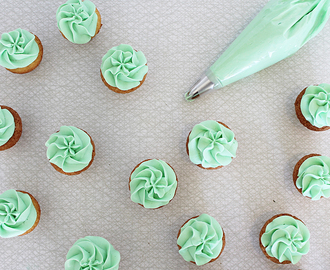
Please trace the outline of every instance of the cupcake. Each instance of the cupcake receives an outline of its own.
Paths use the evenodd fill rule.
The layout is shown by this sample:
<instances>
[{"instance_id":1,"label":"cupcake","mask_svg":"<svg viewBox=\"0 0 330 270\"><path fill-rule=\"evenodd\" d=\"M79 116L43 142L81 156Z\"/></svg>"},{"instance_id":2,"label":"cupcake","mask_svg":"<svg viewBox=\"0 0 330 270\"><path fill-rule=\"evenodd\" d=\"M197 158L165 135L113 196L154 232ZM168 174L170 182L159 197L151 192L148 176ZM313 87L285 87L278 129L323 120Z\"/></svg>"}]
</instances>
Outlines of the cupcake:
<instances>
[{"instance_id":1,"label":"cupcake","mask_svg":"<svg viewBox=\"0 0 330 270\"><path fill-rule=\"evenodd\" d=\"M91 236L87 236L78 240L77 240L67 253L65 265L65 270L95 269L105 269L118 270L119 266L120 258L120 253L105 239L101 237Z\"/></svg>"},{"instance_id":2,"label":"cupcake","mask_svg":"<svg viewBox=\"0 0 330 270\"><path fill-rule=\"evenodd\" d=\"M211 120L208 120L194 126L192 130L189 134L187 139L186 146L187 153L191 161L191 162L204 169L216 169L221 168L229 164L236 155L237 146L238 146L234 133L223 123Z\"/></svg>"},{"instance_id":3,"label":"cupcake","mask_svg":"<svg viewBox=\"0 0 330 270\"><path fill-rule=\"evenodd\" d=\"M117 93L121 93L123 94L132 92L139 88L143 83L145 81L148 70L147 61L144 55L141 51L135 51L130 45L122 44L112 48L103 56L102 61L100 73L101 73L101 78L105 85L111 90Z\"/></svg>"},{"instance_id":4,"label":"cupcake","mask_svg":"<svg viewBox=\"0 0 330 270\"><path fill-rule=\"evenodd\" d=\"M64 174L69 175L76 175L88 169L91 165L93 161L95 154L95 147L94 143L89 134L82 130L78 128L71 126L62 126L59 131L51 135L45 145L48 147L47 152L47 157L54 168L58 171Z\"/></svg>"},{"instance_id":5,"label":"cupcake","mask_svg":"<svg viewBox=\"0 0 330 270\"><path fill-rule=\"evenodd\" d=\"M29 233L34 230L38 223L39 223L41 210L39 205L36 199L30 194L26 192L12 189L6 191L0 195L0 237L4 238L8 238L17 236L21 236Z\"/></svg>"},{"instance_id":6,"label":"cupcake","mask_svg":"<svg viewBox=\"0 0 330 270\"><path fill-rule=\"evenodd\" d=\"M180 255L185 259L183 260L189 261L197 265L203 265L215 261L221 254L225 246L225 234L219 223L212 217L206 214L202 214L202 215L194 217L185 222L180 229L178 233L177 239L177 243L179 250Z\"/></svg>"},{"instance_id":7,"label":"cupcake","mask_svg":"<svg viewBox=\"0 0 330 270\"><path fill-rule=\"evenodd\" d=\"M39 38L35 35L25 30L19 28L11 32L2 34L0 41L0 65L4 67L11 72L21 74L29 72L35 69L40 63L42 59L43 53L43 47Z\"/></svg>"},{"instance_id":8,"label":"cupcake","mask_svg":"<svg viewBox=\"0 0 330 270\"><path fill-rule=\"evenodd\" d=\"M9 107L1 105L0 108L0 151L8 149L15 145L17 143L21 136L22 130L22 124L21 119L19 115L16 111Z\"/></svg>"},{"instance_id":9,"label":"cupcake","mask_svg":"<svg viewBox=\"0 0 330 270\"><path fill-rule=\"evenodd\" d=\"M322 156L318 154L311 154L305 156L298 161L294 168L293 175L293 181L295 186L300 193L308 198L314 200L318 200L323 197L328 198L330 197L330 158L326 156Z\"/></svg>"},{"instance_id":10,"label":"cupcake","mask_svg":"<svg viewBox=\"0 0 330 270\"><path fill-rule=\"evenodd\" d=\"M316 131L321 131L328 130L330 127L330 85L325 83L318 85L312 85L302 90L302 91L297 97L295 104L295 108L296 114L301 124L311 130Z\"/></svg>"},{"instance_id":11,"label":"cupcake","mask_svg":"<svg viewBox=\"0 0 330 270\"><path fill-rule=\"evenodd\" d=\"M56 15L57 25L63 37L73 43L80 44L84 44L90 41L99 31L102 25L101 22L101 16L98 10L92 2L88 0L68 0L66 3L61 5L58 9Z\"/></svg>"},{"instance_id":12,"label":"cupcake","mask_svg":"<svg viewBox=\"0 0 330 270\"><path fill-rule=\"evenodd\" d=\"M129 189L131 193L131 200L136 203L137 203L146 208L156 209L168 204L172 200L175 195L177 187L177 177L173 169L170 165L163 161L158 159L147 159L138 164L133 170L130 176L129 181Z\"/></svg>"},{"instance_id":13,"label":"cupcake","mask_svg":"<svg viewBox=\"0 0 330 270\"><path fill-rule=\"evenodd\" d=\"M280 264L296 264L300 260L302 256L308 253L310 244L309 241L310 235L309 231L303 222L296 217L289 214L280 214L274 216L265 223L261 230L259 240L260 247L267 258L273 262Z\"/></svg>"}]
</instances>

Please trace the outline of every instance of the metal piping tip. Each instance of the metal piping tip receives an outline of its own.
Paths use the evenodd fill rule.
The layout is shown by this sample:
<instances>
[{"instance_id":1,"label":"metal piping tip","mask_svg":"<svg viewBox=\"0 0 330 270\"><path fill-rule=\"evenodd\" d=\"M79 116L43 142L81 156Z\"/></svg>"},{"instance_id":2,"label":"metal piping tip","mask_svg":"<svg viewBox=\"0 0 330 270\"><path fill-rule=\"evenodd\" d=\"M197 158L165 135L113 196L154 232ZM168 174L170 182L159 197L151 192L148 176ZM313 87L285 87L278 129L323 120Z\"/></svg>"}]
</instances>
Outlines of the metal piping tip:
<instances>
[{"instance_id":1,"label":"metal piping tip","mask_svg":"<svg viewBox=\"0 0 330 270\"><path fill-rule=\"evenodd\" d=\"M214 89L215 84L209 80L207 76L205 75L199 79L188 92L185 93L185 98L187 101L191 101L199 97L200 95L210 91Z\"/></svg>"}]
</instances>

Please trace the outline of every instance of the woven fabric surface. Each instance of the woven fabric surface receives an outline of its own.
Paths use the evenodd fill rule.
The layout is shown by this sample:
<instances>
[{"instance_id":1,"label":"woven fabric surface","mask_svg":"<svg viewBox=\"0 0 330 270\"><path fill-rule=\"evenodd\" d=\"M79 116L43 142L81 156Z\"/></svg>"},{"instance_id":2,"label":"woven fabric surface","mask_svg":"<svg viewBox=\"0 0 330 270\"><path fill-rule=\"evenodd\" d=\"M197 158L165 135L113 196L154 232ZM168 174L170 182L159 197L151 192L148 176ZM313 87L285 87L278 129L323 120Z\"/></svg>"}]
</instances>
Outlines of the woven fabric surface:
<instances>
[{"instance_id":1,"label":"woven fabric surface","mask_svg":"<svg viewBox=\"0 0 330 270\"><path fill-rule=\"evenodd\" d=\"M0 152L0 193L12 188L29 192L37 199L41 207L41 221L34 231L25 236L0 240L1 260L0 269L15 270L63 269L67 252L76 240L88 235L105 237L121 255L120 269L151 269L155 270L198 269L194 264L184 261L177 251L176 238L180 226L189 218L204 213L211 215L220 223L226 233L226 246L220 258L200 269L278 269L279 266L266 259L259 247L259 232L265 222L275 214L289 213L303 220L311 232L310 251L296 266L288 265L284 269L326 269L330 267L330 242L329 219L330 199L312 201L302 196L293 185L292 176L294 165L302 156L313 153L330 156L329 131L313 132L302 126L295 115L294 102L300 91L311 84L329 83L330 57L329 22L320 33L293 56L258 73L191 102L185 101L183 95L195 82L201 74L230 44L263 7L267 0L244 1L152 0L107 1L103 0L93 1L100 12L103 25L98 35L86 45L73 44L63 38L57 27L55 13L62 1L1 1L0 13L0 34L20 27L39 36L44 48L43 60L35 70L23 75L12 74L4 68L0 68L0 103L16 110L22 118L23 132L19 142L11 149ZM190 162L185 149L186 137L194 125L208 119L222 121L234 131L238 142L237 157L226 167L213 171L203 170ZM132 170L142 159L159 158L169 163L175 170L179 181L177 193L170 205L156 210L145 209L129 200L128 179ZM57 131L63 125L76 126L88 132L96 146L95 160L88 170L77 176L66 176L54 170L47 160L45 143L51 134ZM111 92L100 79L101 57L112 47L123 43L128 44L144 53L148 61L149 72L143 85L134 92L123 95Z\"/></svg>"}]
</instances>

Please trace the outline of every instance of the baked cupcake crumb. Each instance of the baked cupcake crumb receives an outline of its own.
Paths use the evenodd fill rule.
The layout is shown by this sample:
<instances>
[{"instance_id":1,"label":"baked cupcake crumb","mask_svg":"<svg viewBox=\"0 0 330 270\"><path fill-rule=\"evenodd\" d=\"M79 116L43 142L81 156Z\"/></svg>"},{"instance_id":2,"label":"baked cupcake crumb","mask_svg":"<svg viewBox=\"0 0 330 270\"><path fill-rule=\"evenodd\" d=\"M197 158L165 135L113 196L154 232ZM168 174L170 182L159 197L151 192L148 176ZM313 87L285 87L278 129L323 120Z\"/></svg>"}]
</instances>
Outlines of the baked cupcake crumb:
<instances>
[{"instance_id":1,"label":"baked cupcake crumb","mask_svg":"<svg viewBox=\"0 0 330 270\"><path fill-rule=\"evenodd\" d=\"M19 115L16 111L9 107L8 106L0 105L0 151L6 150L14 146L19 140L21 136L22 132L22 123L21 119Z\"/></svg>"}]
</instances>

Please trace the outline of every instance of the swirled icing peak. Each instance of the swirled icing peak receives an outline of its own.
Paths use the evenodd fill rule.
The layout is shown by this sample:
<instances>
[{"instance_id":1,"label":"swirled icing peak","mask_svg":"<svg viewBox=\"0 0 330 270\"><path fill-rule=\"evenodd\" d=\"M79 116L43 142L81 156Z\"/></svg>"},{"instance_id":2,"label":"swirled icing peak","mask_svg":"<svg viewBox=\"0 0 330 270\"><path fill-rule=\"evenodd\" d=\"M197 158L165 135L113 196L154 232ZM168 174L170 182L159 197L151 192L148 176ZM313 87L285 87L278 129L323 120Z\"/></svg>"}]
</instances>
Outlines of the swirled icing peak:
<instances>
[{"instance_id":1,"label":"swirled icing peak","mask_svg":"<svg viewBox=\"0 0 330 270\"><path fill-rule=\"evenodd\" d=\"M96 10L95 6L91 1L87 0L84 1L80 0L68 0L66 3L61 5L58 9L56 14L57 24L59 29L66 38L73 43L82 44L89 42L95 34L97 26L98 17L94 10Z\"/></svg>"},{"instance_id":2,"label":"swirled icing peak","mask_svg":"<svg viewBox=\"0 0 330 270\"><path fill-rule=\"evenodd\" d=\"M176 175L173 169L165 162L161 160L153 159L142 162L132 173L130 179L130 183L131 199L132 201L142 205L146 208L157 208L165 205L169 203L174 197L177 186L177 180Z\"/></svg>"},{"instance_id":3,"label":"swirled icing peak","mask_svg":"<svg viewBox=\"0 0 330 270\"><path fill-rule=\"evenodd\" d=\"M325 126L330 126L330 84L323 83L317 86L312 85L307 88L301 100L300 108L303 115L312 125L316 127L321 128Z\"/></svg>"},{"instance_id":4,"label":"swirled icing peak","mask_svg":"<svg viewBox=\"0 0 330 270\"><path fill-rule=\"evenodd\" d=\"M62 126L59 132L52 134L48 140L45 145L48 147L47 152L47 157L50 162L54 164L60 168L65 172L76 172L81 170L88 166L92 158L93 148L89 135L85 132L75 127L71 126Z\"/></svg>"},{"instance_id":5,"label":"swirled icing peak","mask_svg":"<svg viewBox=\"0 0 330 270\"><path fill-rule=\"evenodd\" d=\"M84 269L97 270L117 270L119 267L120 257L120 253L116 250L113 247L107 240L101 237L91 236L87 236L78 240L77 240L67 253L65 265L65 270L80 270Z\"/></svg>"},{"instance_id":6,"label":"swirled icing peak","mask_svg":"<svg viewBox=\"0 0 330 270\"><path fill-rule=\"evenodd\" d=\"M30 196L27 194L11 189L6 191L0 195L0 237L6 238L13 237L20 235L26 232L33 226L35 222L37 217L37 213Z\"/></svg>"},{"instance_id":7,"label":"swirled icing peak","mask_svg":"<svg viewBox=\"0 0 330 270\"><path fill-rule=\"evenodd\" d=\"M189 152L189 157L192 162L197 165L201 164L205 168L216 168L216 167L228 165L236 155L237 146L238 146L234 133L229 129L216 121L208 120L194 126L189 136L188 148Z\"/></svg>"},{"instance_id":8,"label":"swirled icing peak","mask_svg":"<svg viewBox=\"0 0 330 270\"><path fill-rule=\"evenodd\" d=\"M22 68L27 66L34 62L38 56L39 52L39 47L35 40L35 36L29 32L20 28L8 33L2 33L0 41L0 65L8 69L13 69Z\"/></svg>"},{"instance_id":9,"label":"swirled icing peak","mask_svg":"<svg viewBox=\"0 0 330 270\"><path fill-rule=\"evenodd\" d=\"M309 241L310 235L309 231L305 225L301 221L296 219L291 216L287 215L283 215L276 218L266 226L265 233L261 237L261 244L265 247L266 251L269 256L274 257L280 262L289 261L293 264L295 264L300 260L302 256L308 253L310 245Z\"/></svg>"},{"instance_id":10,"label":"swirled icing peak","mask_svg":"<svg viewBox=\"0 0 330 270\"><path fill-rule=\"evenodd\" d=\"M302 195L309 197L313 200L319 200L322 196L328 198L330 197L330 158L326 156L312 156L307 159L303 162L299 168L298 173L298 177L296 181L296 186L300 189L302 189Z\"/></svg>"},{"instance_id":11,"label":"swirled icing peak","mask_svg":"<svg viewBox=\"0 0 330 270\"><path fill-rule=\"evenodd\" d=\"M181 227L179 236L177 240L177 245L181 247L179 252L183 258L187 261L195 262L197 266L198 265L202 265L207 263L213 259L216 259L219 255L222 249L223 245L223 231L219 223L212 217L206 214L202 214L196 218L191 219Z\"/></svg>"},{"instance_id":12,"label":"swirled icing peak","mask_svg":"<svg viewBox=\"0 0 330 270\"><path fill-rule=\"evenodd\" d=\"M1 109L1 106L0 108L0 146L1 146L8 142L11 137L13 136L15 129L15 123L13 115L11 114L9 110L5 109Z\"/></svg>"},{"instance_id":13,"label":"swirled icing peak","mask_svg":"<svg viewBox=\"0 0 330 270\"><path fill-rule=\"evenodd\" d=\"M143 79L145 75L148 71L147 61L144 55L141 51L136 52L130 45L122 44L112 48L102 57L101 71L104 78L109 85L117 88L124 91L131 89L138 86Z\"/></svg>"}]
</instances>

